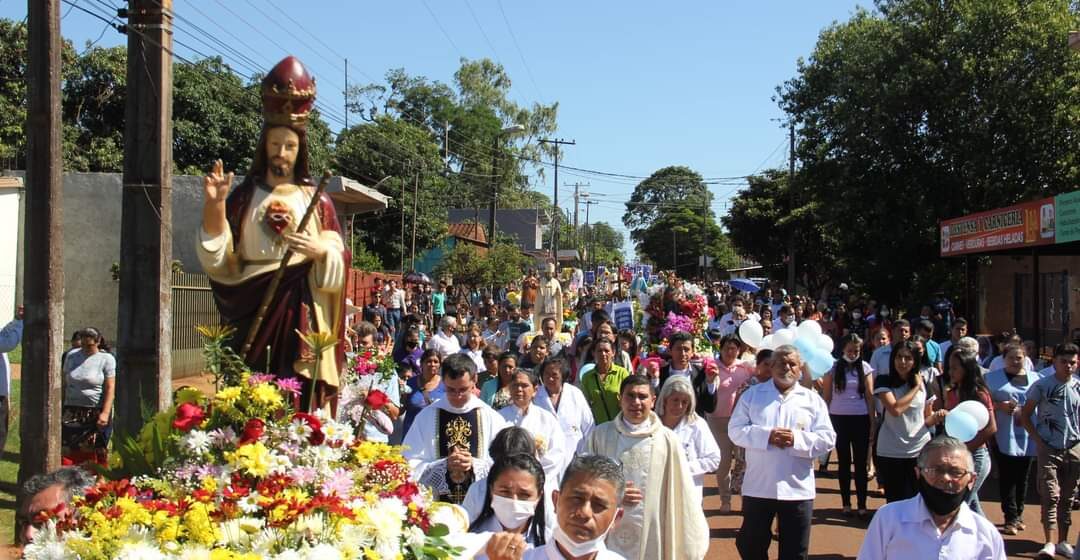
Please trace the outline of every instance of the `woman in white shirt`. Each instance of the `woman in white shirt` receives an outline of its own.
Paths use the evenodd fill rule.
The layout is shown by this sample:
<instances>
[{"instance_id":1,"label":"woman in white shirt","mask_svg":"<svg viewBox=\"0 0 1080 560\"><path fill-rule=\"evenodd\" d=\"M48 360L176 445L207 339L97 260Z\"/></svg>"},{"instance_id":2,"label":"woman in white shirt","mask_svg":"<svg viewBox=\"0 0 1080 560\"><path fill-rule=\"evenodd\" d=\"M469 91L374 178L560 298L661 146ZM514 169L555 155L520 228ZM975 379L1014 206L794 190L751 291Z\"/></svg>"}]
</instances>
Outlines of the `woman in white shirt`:
<instances>
[{"instance_id":1,"label":"woman in white shirt","mask_svg":"<svg viewBox=\"0 0 1080 560\"><path fill-rule=\"evenodd\" d=\"M472 523L469 530L474 533L493 532L506 532L522 534L526 544L526 550L544 545L549 537L545 500L541 500L545 483L544 471L539 462L532 455L516 454L499 458L492 467L486 480L487 491L480 514ZM481 554L475 558L486 559L486 555Z\"/></svg>"},{"instance_id":2,"label":"woman in white shirt","mask_svg":"<svg viewBox=\"0 0 1080 560\"><path fill-rule=\"evenodd\" d=\"M465 339L467 345L459 351L468 356L476 366L478 373L487 373L487 367L483 358L484 340L479 323L474 323L469 326Z\"/></svg>"},{"instance_id":3,"label":"woman in white shirt","mask_svg":"<svg viewBox=\"0 0 1080 560\"><path fill-rule=\"evenodd\" d=\"M707 422L695 413L695 399L693 387L689 379L683 376L670 376L661 389L656 408L656 412L665 426L674 431L680 440L694 481L698 503L703 499L704 474L713 472L719 467L721 460L721 451Z\"/></svg>"}]
</instances>

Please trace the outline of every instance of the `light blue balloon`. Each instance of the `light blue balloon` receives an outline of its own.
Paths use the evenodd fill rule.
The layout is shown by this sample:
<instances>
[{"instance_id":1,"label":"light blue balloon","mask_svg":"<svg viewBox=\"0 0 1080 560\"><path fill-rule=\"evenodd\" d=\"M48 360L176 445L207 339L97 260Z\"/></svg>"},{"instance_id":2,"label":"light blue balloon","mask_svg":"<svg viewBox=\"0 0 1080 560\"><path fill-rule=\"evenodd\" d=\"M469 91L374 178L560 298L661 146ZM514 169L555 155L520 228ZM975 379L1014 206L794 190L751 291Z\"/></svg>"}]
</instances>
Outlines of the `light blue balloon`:
<instances>
[{"instance_id":1,"label":"light blue balloon","mask_svg":"<svg viewBox=\"0 0 1080 560\"><path fill-rule=\"evenodd\" d=\"M834 363L831 355L819 348L813 348L810 353L810 357L806 361L808 367L809 367L812 379L816 380L823 376L833 367Z\"/></svg>"},{"instance_id":2,"label":"light blue balloon","mask_svg":"<svg viewBox=\"0 0 1080 560\"><path fill-rule=\"evenodd\" d=\"M809 362L813 356L813 352L816 348L816 345L807 337L796 337L792 344L799 352L800 355L805 362Z\"/></svg>"},{"instance_id":3,"label":"light blue balloon","mask_svg":"<svg viewBox=\"0 0 1080 560\"><path fill-rule=\"evenodd\" d=\"M947 415L945 419L945 426L947 434L964 442L968 442L975 438L979 430L977 420L972 416L966 412L954 410Z\"/></svg>"},{"instance_id":4,"label":"light blue balloon","mask_svg":"<svg viewBox=\"0 0 1080 560\"><path fill-rule=\"evenodd\" d=\"M579 379L589 372L595 368L595 363L590 363L588 364L582 365L578 372L578 379Z\"/></svg>"}]
</instances>

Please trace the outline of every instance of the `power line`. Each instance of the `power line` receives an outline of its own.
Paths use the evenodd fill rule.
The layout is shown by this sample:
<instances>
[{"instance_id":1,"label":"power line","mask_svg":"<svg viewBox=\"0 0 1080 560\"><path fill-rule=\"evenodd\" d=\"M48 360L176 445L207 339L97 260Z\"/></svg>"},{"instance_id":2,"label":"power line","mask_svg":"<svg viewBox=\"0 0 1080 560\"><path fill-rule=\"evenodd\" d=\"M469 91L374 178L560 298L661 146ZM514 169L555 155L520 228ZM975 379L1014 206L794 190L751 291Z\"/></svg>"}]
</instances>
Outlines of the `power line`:
<instances>
[{"instance_id":1,"label":"power line","mask_svg":"<svg viewBox=\"0 0 1080 560\"><path fill-rule=\"evenodd\" d=\"M426 0L420 0L423 5L443 35L458 54L460 58L465 58L461 50L456 44L450 36L428 4Z\"/></svg>"},{"instance_id":2,"label":"power line","mask_svg":"<svg viewBox=\"0 0 1080 560\"><path fill-rule=\"evenodd\" d=\"M502 62L499 57L497 50L484 29L470 3L469 0L462 0L466 6L469 13L480 32L483 38L494 55L497 62L502 66Z\"/></svg>"},{"instance_id":3,"label":"power line","mask_svg":"<svg viewBox=\"0 0 1080 560\"><path fill-rule=\"evenodd\" d=\"M512 41L530 80L537 92L541 100L545 98L537 82L534 77L530 67L526 61L522 50L518 41L502 4L501 0L496 0L496 3L502 16L502 18L510 34Z\"/></svg>"}]
</instances>

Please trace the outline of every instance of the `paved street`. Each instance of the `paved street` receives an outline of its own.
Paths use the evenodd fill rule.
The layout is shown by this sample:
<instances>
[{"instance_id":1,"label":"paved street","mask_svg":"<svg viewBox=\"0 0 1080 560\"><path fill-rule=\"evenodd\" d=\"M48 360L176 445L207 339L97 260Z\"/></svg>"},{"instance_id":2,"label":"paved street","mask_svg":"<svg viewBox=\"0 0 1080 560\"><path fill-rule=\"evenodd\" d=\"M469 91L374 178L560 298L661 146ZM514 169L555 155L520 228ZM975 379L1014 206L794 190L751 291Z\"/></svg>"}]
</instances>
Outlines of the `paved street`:
<instances>
[{"instance_id":1,"label":"paved street","mask_svg":"<svg viewBox=\"0 0 1080 560\"><path fill-rule=\"evenodd\" d=\"M834 464L832 474L825 478L818 477L818 490L813 527L811 535L810 558L822 560L831 559L855 558L862 541L868 523L841 515L841 506ZM707 559L714 560L739 558L733 541L741 522L739 496L733 499L734 512L729 515L719 514L720 498L714 491L715 479L708 477L704 506L711 530L712 543ZM1010 558L1033 558L1041 545L1042 539L1037 498L1032 485L1024 515L1027 531L1015 536L1006 536L1006 547ZM992 521L1000 525L1003 521L1000 505L996 500L996 479L990 478L979 495L984 496L983 506ZM884 501L875 490L875 483L870 481L871 493L870 508L875 509L884 505ZM770 557L775 558L778 549L775 545L770 549Z\"/></svg>"}]
</instances>

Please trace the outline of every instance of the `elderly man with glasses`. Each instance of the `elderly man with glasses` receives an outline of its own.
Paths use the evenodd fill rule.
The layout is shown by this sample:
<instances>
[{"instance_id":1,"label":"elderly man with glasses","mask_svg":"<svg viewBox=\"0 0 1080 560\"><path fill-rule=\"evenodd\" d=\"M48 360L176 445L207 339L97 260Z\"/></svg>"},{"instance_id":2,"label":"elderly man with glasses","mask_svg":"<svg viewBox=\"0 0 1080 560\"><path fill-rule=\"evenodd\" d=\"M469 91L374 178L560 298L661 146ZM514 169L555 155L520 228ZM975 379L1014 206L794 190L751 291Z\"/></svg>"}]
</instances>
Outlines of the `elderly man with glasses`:
<instances>
[{"instance_id":1,"label":"elderly man with glasses","mask_svg":"<svg viewBox=\"0 0 1080 560\"><path fill-rule=\"evenodd\" d=\"M972 488L976 477L973 458L965 443L949 436L942 436L930 441L921 451L917 460L916 474L920 493L912 498L887 504L876 513L868 529L858 556L860 560L932 558L947 558L953 560L1004 560L1006 556L1003 540L991 521L972 512L966 504L966 499Z\"/></svg>"}]
</instances>

